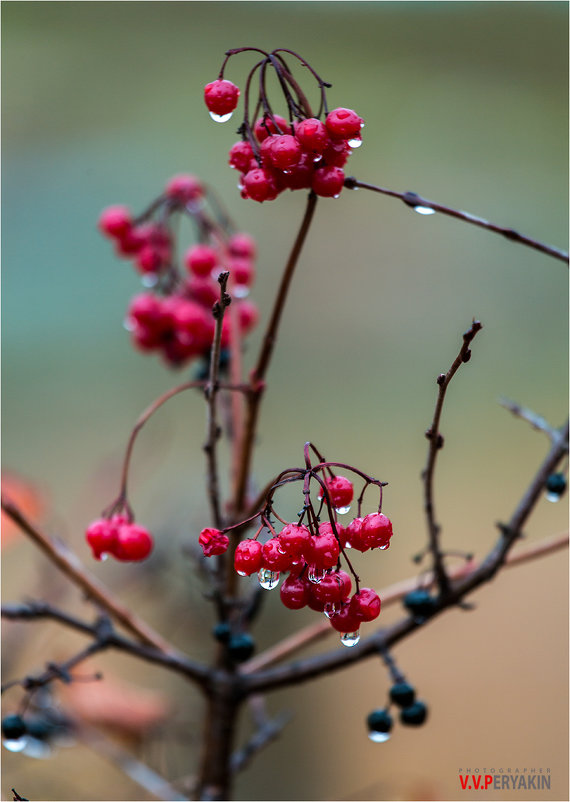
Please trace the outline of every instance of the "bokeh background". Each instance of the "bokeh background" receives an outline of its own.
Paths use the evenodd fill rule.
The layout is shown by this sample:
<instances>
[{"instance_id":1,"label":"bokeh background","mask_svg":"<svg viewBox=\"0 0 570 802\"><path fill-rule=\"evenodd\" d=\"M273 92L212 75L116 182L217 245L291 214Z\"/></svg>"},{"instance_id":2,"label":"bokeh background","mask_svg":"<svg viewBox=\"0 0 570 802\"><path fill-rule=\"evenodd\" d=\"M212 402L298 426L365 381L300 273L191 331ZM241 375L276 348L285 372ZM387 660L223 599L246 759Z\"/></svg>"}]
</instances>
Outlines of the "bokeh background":
<instances>
[{"instance_id":1,"label":"bokeh background","mask_svg":"<svg viewBox=\"0 0 570 802\"><path fill-rule=\"evenodd\" d=\"M567 243L567 4L554 2L62 2L5 2L2 9L3 461L13 493L23 481L29 509L69 543L126 601L195 658L209 659L213 616L183 546L207 523L202 457L204 410L198 397L178 396L150 422L135 451L131 494L138 518L154 530L160 545L148 566L92 565L82 531L116 493L121 453L133 422L148 402L182 379L151 357L133 352L121 323L128 300L140 287L128 263L118 262L95 228L101 208L116 202L141 210L177 171L195 172L217 189L233 216L259 240L259 276L253 293L265 319L281 267L304 210L302 192L261 205L240 199L226 159L237 126L213 124L202 104L202 85L215 78L225 49L246 45L297 49L332 85L330 103L355 108L365 119L364 146L351 157L349 172L363 179L462 208L564 248ZM446 441L436 476L437 508L447 547L485 554L497 536L495 521L507 519L547 449L547 439L497 405L499 395L514 398L560 426L567 409L567 269L562 263L491 234L437 215L422 218L394 199L346 190L338 200L322 200L286 309L262 416L255 470L259 483L301 460L303 442L311 438L329 458L353 463L389 482L384 503L396 530L391 549L359 564L367 583L378 588L418 571L409 558L425 544L420 476L439 372L447 369L473 316L484 323L468 364L452 384L442 422ZM430 723L415 731L397 725L389 743L373 744L366 737L364 717L385 702L389 681L379 659L269 698L269 711L291 710L294 717L284 734L237 779L237 799L469 799L477 794L459 790L459 770L551 769L551 791L507 793L499 798L568 799L567 558L564 552L504 573L473 596L475 612L451 611L394 650L398 664L430 707ZM151 702L174 710L147 744L131 734L127 746L173 781L193 773L199 751L201 701L184 682L127 657L110 655L93 662L111 681L145 689ZM4 753L2 799L9 799L12 786L29 799L153 799L92 747L57 749L48 761ZM3 558L3 596L11 601L40 596L81 611L81 601L22 537L6 530ZM59 628L41 624L4 625L4 680L39 670L47 660L64 658L84 642ZM288 612L271 596L255 632L260 651L315 615ZM528 542L566 529L567 505L542 501L525 529ZM245 55L232 62L227 77L242 84L251 61ZM17 708L20 690L5 695L5 713ZM245 360L251 363L260 335L254 335ZM334 646L334 636L313 651ZM84 682L87 697L99 691Z\"/></svg>"}]
</instances>

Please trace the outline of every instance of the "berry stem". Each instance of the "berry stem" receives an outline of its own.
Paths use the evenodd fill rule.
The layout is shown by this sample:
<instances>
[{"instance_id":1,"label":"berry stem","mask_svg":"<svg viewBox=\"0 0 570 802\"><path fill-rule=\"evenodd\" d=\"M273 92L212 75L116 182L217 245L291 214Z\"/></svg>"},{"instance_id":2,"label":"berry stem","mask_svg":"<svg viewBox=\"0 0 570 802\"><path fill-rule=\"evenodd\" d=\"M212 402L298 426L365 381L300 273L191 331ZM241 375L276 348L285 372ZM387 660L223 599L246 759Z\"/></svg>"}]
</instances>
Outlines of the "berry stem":
<instances>
[{"instance_id":1,"label":"berry stem","mask_svg":"<svg viewBox=\"0 0 570 802\"><path fill-rule=\"evenodd\" d=\"M483 228L502 235L508 239L539 251L568 264L570 260L568 252L544 243L522 234L511 228L498 225L478 216L428 200L412 192L399 192L360 181L353 177L347 177L343 185L349 189L365 189L399 199L412 208L421 206Z\"/></svg>"}]
</instances>

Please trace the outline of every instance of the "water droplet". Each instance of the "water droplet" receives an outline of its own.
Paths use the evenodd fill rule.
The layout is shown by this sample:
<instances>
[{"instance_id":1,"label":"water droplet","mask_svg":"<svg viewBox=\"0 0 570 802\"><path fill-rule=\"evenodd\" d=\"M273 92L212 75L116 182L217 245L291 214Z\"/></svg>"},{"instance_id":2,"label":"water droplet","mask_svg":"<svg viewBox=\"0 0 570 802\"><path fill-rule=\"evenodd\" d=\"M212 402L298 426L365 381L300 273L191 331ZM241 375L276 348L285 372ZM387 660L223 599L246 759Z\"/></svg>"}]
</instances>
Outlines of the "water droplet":
<instances>
[{"instance_id":1,"label":"water droplet","mask_svg":"<svg viewBox=\"0 0 570 802\"><path fill-rule=\"evenodd\" d=\"M316 163L320 162L322 159L322 154L315 154L313 158L313 162Z\"/></svg>"},{"instance_id":2,"label":"water droplet","mask_svg":"<svg viewBox=\"0 0 570 802\"><path fill-rule=\"evenodd\" d=\"M350 505L346 506L340 507L335 508L336 513L340 514L341 515L348 513L350 510Z\"/></svg>"},{"instance_id":3,"label":"water droplet","mask_svg":"<svg viewBox=\"0 0 570 802\"><path fill-rule=\"evenodd\" d=\"M390 733L379 732L375 731L372 731L367 734L370 740L376 743L381 743L385 742L391 738Z\"/></svg>"},{"instance_id":4,"label":"water droplet","mask_svg":"<svg viewBox=\"0 0 570 802\"><path fill-rule=\"evenodd\" d=\"M429 207L419 205L413 207L414 211L422 215L430 215L435 214L435 210Z\"/></svg>"},{"instance_id":5,"label":"water droplet","mask_svg":"<svg viewBox=\"0 0 570 802\"><path fill-rule=\"evenodd\" d=\"M155 273L146 273L142 276L141 281L142 285L147 288L151 288L155 286L158 282L158 275Z\"/></svg>"},{"instance_id":6,"label":"water droplet","mask_svg":"<svg viewBox=\"0 0 570 802\"><path fill-rule=\"evenodd\" d=\"M25 736L18 739L3 739L2 742L4 747L8 750L12 752L20 752L26 748L29 738Z\"/></svg>"},{"instance_id":7,"label":"water droplet","mask_svg":"<svg viewBox=\"0 0 570 802\"><path fill-rule=\"evenodd\" d=\"M558 502L561 498L561 494L556 493L552 492L546 492L545 496L547 501L554 503Z\"/></svg>"},{"instance_id":8,"label":"water droplet","mask_svg":"<svg viewBox=\"0 0 570 802\"><path fill-rule=\"evenodd\" d=\"M379 549L381 550L385 550L389 548L389 543L380 546Z\"/></svg>"},{"instance_id":9,"label":"water droplet","mask_svg":"<svg viewBox=\"0 0 570 802\"><path fill-rule=\"evenodd\" d=\"M124 319L123 323L123 327L126 331L131 332L135 330L135 326L134 321L130 318L128 317Z\"/></svg>"},{"instance_id":10,"label":"water droplet","mask_svg":"<svg viewBox=\"0 0 570 802\"><path fill-rule=\"evenodd\" d=\"M338 193L332 196L334 199L338 199L340 197L340 193Z\"/></svg>"},{"instance_id":11,"label":"water droplet","mask_svg":"<svg viewBox=\"0 0 570 802\"><path fill-rule=\"evenodd\" d=\"M261 587L267 590L271 590L278 585L280 576L279 572L274 572L266 568L262 568L258 573L258 577L259 583Z\"/></svg>"},{"instance_id":12,"label":"water droplet","mask_svg":"<svg viewBox=\"0 0 570 802\"><path fill-rule=\"evenodd\" d=\"M100 556L100 560L103 561L104 561L108 560L109 556L109 554L107 553L102 553Z\"/></svg>"},{"instance_id":13,"label":"water droplet","mask_svg":"<svg viewBox=\"0 0 570 802\"><path fill-rule=\"evenodd\" d=\"M319 570L314 566L310 566L307 573L307 577L309 581L315 584L319 584L322 580L326 574L326 569Z\"/></svg>"},{"instance_id":14,"label":"water droplet","mask_svg":"<svg viewBox=\"0 0 570 802\"><path fill-rule=\"evenodd\" d=\"M239 285L234 287L233 293L236 298L244 298L248 296L250 292L250 288L245 285Z\"/></svg>"},{"instance_id":15,"label":"water droplet","mask_svg":"<svg viewBox=\"0 0 570 802\"><path fill-rule=\"evenodd\" d=\"M224 123L230 120L234 112L230 112L226 114L219 115L211 111L209 113L212 120L219 123Z\"/></svg>"},{"instance_id":16,"label":"water droplet","mask_svg":"<svg viewBox=\"0 0 570 802\"><path fill-rule=\"evenodd\" d=\"M349 140L348 141L348 145L353 149L359 148L362 144L362 138L360 137L355 137Z\"/></svg>"},{"instance_id":17,"label":"water droplet","mask_svg":"<svg viewBox=\"0 0 570 802\"><path fill-rule=\"evenodd\" d=\"M347 633L342 633L340 637L341 642L344 646L351 647L357 645L360 639L360 634L359 630L353 632Z\"/></svg>"},{"instance_id":18,"label":"water droplet","mask_svg":"<svg viewBox=\"0 0 570 802\"><path fill-rule=\"evenodd\" d=\"M331 618L338 613L340 609L340 605L338 605L333 602L325 603L324 609L324 613L327 618Z\"/></svg>"},{"instance_id":19,"label":"water droplet","mask_svg":"<svg viewBox=\"0 0 570 802\"><path fill-rule=\"evenodd\" d=\"M25 739L27 742L23 752L27 757L31 757L37 759L46 759L50 757L53 751L50 745L46 742L33 737L29 737Z\"/></svg>"},{"instance_id":20,"label":"water droplet","mask_svg":"<svg viewBox=\"0 0 570 802\"><path fill-rule=\"evenodd\" d=\"M236 572L239 576L246 577L248 575L247 572L241 571L240 570L236 570Z\"/></svg>"}]
</instances>

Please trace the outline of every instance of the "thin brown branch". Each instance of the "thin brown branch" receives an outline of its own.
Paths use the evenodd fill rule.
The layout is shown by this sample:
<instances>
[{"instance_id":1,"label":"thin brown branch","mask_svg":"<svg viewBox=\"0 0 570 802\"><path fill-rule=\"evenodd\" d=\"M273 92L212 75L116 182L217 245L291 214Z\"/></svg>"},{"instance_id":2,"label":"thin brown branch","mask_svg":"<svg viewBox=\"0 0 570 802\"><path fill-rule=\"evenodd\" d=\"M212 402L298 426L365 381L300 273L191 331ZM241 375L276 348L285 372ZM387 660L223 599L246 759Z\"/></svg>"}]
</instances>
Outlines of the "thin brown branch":
<instances>
[{"instance_id":1,"label":"thin brown branch","mask_svg":"<svg viewBox=\"0 0 570 802\"><path fill-rule=\"evenodd\" d=\"M559 432L541 416L530 409L510 400L502 397L499 402L502 406L511 412L514 416L526 421L536 430L544 433L553 441L559 436Z\"/></svg>"},{"instance_id":2,"label":"thin brown branch","mask_svg":"<svg viewBox=\"0 0 570 802\"><path fill-rule=\"evenodd\" d=\"M427 522L429 546L433 561L433 567L440 593L444 595L449 590L449 583L446 573L441 550L439 544L440 525L436 522L434 504L434 496L433 483L435 467L438 452L443 446L444 440L440 432L440 420L447 389L454 375L462 364L469 361L471 355L470 344L482 327L480 321L473 321L470 328L463 336L463 342L458 354L446 374L440 374L437 379L439 389L432 422L426 433L429 443L426 466L422 474L424 485L424 510Z\"/></svg>"},{"instance_id":3,"label":"thin brown branch","mask_svg":"<svg viewBox=\"0 0 570 802\"><path fill-rule=\"evenodd\" d=\"M105 650L107 647L107 642L98 640L90 644L63 663L48 663L46 669L43 673L34 676L29 675L20 680L16 680L10 681L2 685L2 693L15 685L19 685L26 690L31 691L44 686L58 679L67 683L71 682L73 678L70 672L74 668L81 663L95 654Z\"/></svg>"},{"instance_id":4,"label":"thin brown branch","mask_svg":"<svg viewBox=\"0 0 570 802\"><path fill-rule=\"evenodd\" d=\"M235 774L246 769L257 753L278 738L284 728L292 717L290 713L283 713L273 719L267 719L259 728L244 746L232 755L230 765L231 771Z\"/></svg>"},{"instance_id":5,"label":"thin brown branch","mask_svg":"<svg viewBox=\"0 0 570 802\"><path fill-rule=\"evenodd\" d=\"M87 571L78 558L63 542L51 537L29 521L16 504L2 494L1 501L1 508L8 516L44 553L61 571L93 601L106 611L118 622L142 641L167 654L176 655L177 651L145 622L113 596L111 592L94 576Z\"/></svg>"},{"instance_id":6,"label":"thin brown branch","mask_svg":"<svg viewBox=\"0 0 570 802\"><path fill-rule=\"evenodd\" d=\"M429 209L499 234L510 240L534 249L569 264L569 255L566 251L544 243L522 234L512 228L500 226L485 219L464 211L458 210L429 200L413 192L399 192L360 181L353 177L346 177L344 186L350 189L365 189L402 200L406 205L414 209L418 208Z\"/></svg>"}]
</instances>

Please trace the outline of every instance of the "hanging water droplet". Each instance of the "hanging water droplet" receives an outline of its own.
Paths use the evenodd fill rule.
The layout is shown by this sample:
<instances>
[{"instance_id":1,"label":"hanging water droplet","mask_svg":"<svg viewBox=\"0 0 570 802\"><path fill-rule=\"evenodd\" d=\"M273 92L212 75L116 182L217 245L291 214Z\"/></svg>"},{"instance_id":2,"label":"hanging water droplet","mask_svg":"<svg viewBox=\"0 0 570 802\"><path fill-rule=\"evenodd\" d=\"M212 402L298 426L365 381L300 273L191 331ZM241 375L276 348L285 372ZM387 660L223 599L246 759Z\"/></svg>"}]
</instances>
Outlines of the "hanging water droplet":
<instances>
[{"instance_id":1,"label":"hanging water droplet","mask_svg":"<svg viewBox=\"0 0 570 802\"><path fill-rule=\"evenodd\" d=\"M279 572L274 572L266 568L261 568L258 573L258 580L261 587L267 590L271 590L278 585L280 576Z\"/></svg>"},{"instance_id":2,"label":"hanging water droplet","mask_svg":"<svg viewBox=\"0 0 570 802\"><path fill-rule=\"evenodd\" d=\"M338 199L340 197L340 193L338 193L332 196L334 199Z\"/></svg>"},{"instance_id":3,"label":"hanging water droplet","mask_svg":"<svg viewBox=\"0 0 570 802\"><path fill-rule=\"evenodd\" d=\"M108 560L109 556L109 554L107 553L102 553L100 556L100 560L103 561L104 561Z\"/></svg>"},{"instance_id":4,"label":"hanging water droplet","mask_svg":"<svg viewBox=\"0 0 570 802\"><path fill-rule=\"evenodd\" d=\"M135 326L134 321L130 318L128 317L123 320L123 327L126 331L131 332L135 330Z\"/></svg>"},{"instance_id":5,"label":"hanging water droplet","mask_svg":"<svg viewBox=\"0 0 570 802\"><path fill-rule=\"evenodd\" d=\"M413 207L414 211L422 215L431 215L435 214L435 210L429 207L419 205Z\"/></svg>"},{"instance_id":6,"label":"hanging water droplet","mask_svg":"<svg viewBox=\"0 0 570 802\"><path fill-rule=\"evenodd\" d=\"M250 288L245 285L239 285L234 287L233 293L236 298L244 298L248 296L250 292Z\"/></svg>"},{"instance_id":7,"label":"hanging water droplet","mask_svg":"<svg viewBox=\"0 0 570 802\"><path fill-rule=\"evenodd\" d=\"M247 572L242 571L238 570L236 570L236 573L240 576L244 577L248 576Z\"/></svg>"},{"instance_id":8,"label":"hanging water droplet","mask_svg":"<svg viewBox=\"0 0 570 802\"><path fill-rule=\"evenodd\" d=\"M385 550L389 548L389 543L382 545L378 548L381 550Z\"/></svg>"},{"instance_id":9,"label":"hanging water droplet","mask_svg":"<svg viewBox=\"0 0 570 802\"><path fill-rule=\"evenodd\" d=\"M26 735L22 737L17 739L3 739L2 742L4 747L8 750L12 752L19 752L24 750L27 745L29 739Z\"/></svg>"},{"instance_id":10,"label":"hanging water droplet","mask_svg":"<svg viewBox=\"0 0 570 802\"><path fill-rule=\"evenodd\" d=\"M342 633L340 637L341 642L344 646L351 647L357 645L360 639L360 633L358 629L357 631L346 633Z\"/></svg>"},{"instance_id":11,"label":"hanging water droplet","mask_svg":"<svg viewBox=\"0 0 570 802\"><path fill-rule=\"evenodd\" d=\"M374 731L367 733L370 740L376 743L381 743L385 742L390 739L391 735L389 733Z\"/></svg>"},{"instance_id":12,"label":"hanging water droplet","mask_svg":"<svg viewBox=\"0 0 570 802\"><path fill-rule=\"evenodd\" d=\"M314 566L310 566L307 573L307 577L309 581L315 584L319 584L322 580L326 574L326 569L319 570Z\"/></svg>"},{"instance_id":13,"label":"hanging water droplet","mask_svg":"<svg viewBox=\"0 0 570 802\"><path fill-rule=\"evenodd\" d=\"M552 492L547 492L545 495L547 501L554 503L558 502L561 498L561 494L556 493Z\"/></svg>"},{"instance_id":14,"label":"hanging water droplet","mask_svg":"<svg viewBox=\"0 0 570 802\"><path fill-rule=\"evenodd\" d=\"M324 609L324 613L326 617L330 619L338 613L340 609L340 605L334 603L334 602L330 602L325 604Z\"/></svg>"},{"instance_id":15,"label":"hanging water droplet","mask_svg":"<svg viewBox=\"0 0 570 802\"><path fill-rule=\"evenodd\" d=\"M142 285L147 288L151 288L155 286L158 282L158 275L155 273L146 273L142 276L141 281Z\"/></svg>"},{"instance_id":16,"label":"hanging water droplet","mask_svg":"<svg viewBox=\"0 0 570 802\"><path fill-rule=\"evenodd\" d=\"M27 742L23 752L27 757L31 757L37 759L46 759L50 757L53 751L50 745L44 741L33 737L29 737L25 739Z\"/></svg>"},{"instance_id":17,"label":"hanging water droplet","mask_svg":"<svg viewBox=\"0 0 570 802\"><path fill-rule=\"evenodd\" d=\"M360 147L362 144L362 138L359 136L348 140L348 144L352 149L356 149Z\"/></svg>"},{"instance_id":18,"label":"hanging water droplet","mask_svg":"<svg viewBox=\"0 0 570 802\"><path fill-rule=\"evenodd\" d=\"M216 122L223 123L229 121L233 115L233 111L226 114L219 115L211 111L209 113L212 120Z\"/></svg>"},{"instance_id":19,"label":"hanging water droplet","mask_svg":"<svg viewBox=\"0 0 570 802\"><path fill-rule=\"evenodd\" d=\"M340 507L335 508L336 513L340 514L341 515L348 513L350 510L350 505L346 506Z\"/></svg>"}]
</instances>

